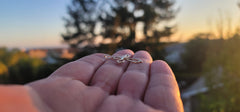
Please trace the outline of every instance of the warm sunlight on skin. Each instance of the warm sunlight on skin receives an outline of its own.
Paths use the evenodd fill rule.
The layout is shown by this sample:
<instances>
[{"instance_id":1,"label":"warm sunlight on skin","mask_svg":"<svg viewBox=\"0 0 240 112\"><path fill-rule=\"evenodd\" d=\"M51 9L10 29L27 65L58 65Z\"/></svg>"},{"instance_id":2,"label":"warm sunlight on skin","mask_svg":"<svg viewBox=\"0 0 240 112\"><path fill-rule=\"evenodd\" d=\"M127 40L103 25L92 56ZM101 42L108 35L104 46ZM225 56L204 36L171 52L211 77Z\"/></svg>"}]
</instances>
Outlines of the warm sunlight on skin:
<instances>
[{"instance_id":1,"label":"warm sunlight on skin","mask_svg":"<svg viewBox=\"0 0 240 112\"><path fill-rule=\"evenodd\" d=\"M0 12L1 16L0 21L0 46L15 47L29 47L52 46L58 46L62 45L61 40L61 33L65 32L64 26L64 22L61 18L67 15L66 10L66 6L71 2L68 0L54 0L50 1L46 0L39 1L36 3L35 1L23 0L20 1L16 0L0 0ZM184 42L188 40L193 34L203 32L215 32L217 35L216 29L216 25L219 18L219 13L221 12L225 20L224 27L227 31L227 22L226 18L230 18L232 30L237 27L238 23L239 16L240 10L237 6L237 1L231 0L176 0L176 7L180 7L180 10L176 17L175 22L177 26L177 32L172 36L171 40Z\"/></svg>"},{"instance_id":2,"label":"warm sunlight on skin","mask_svg":"<svg viewBox=\"0 0 240 112\"><path fill-rule=\"evenodd\" d=\"M96 112L94 111L101 112L183 112L183 105L179 93L179 89L174 75L171 69L166 62L159 60L153 60L150 54L145 51L139 51L135 53L130 50L121 50L113 54L113 56L122 56L126 54L133 55L132 58L143 60L141 63L137 63L127 62L119 64L113 59L105 59L106 54L97 53L79 59L73 62L64 65L47 78L26 85L28 88L32 96L37 96L43 100L33 100L37 107L44 112L49 109L53 112ZM47 106L41 108L41 105L47 105ZM67 103L69 106L65 106Z\"/></svg>"}]
</instances>

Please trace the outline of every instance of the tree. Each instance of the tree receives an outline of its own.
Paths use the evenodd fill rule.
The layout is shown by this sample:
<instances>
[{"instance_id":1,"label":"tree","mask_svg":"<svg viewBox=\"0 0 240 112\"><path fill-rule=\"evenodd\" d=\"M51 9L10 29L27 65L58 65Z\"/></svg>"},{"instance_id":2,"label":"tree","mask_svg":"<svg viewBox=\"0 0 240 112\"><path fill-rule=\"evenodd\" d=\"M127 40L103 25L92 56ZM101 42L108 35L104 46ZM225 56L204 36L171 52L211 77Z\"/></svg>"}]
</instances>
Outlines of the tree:
<instances>
[{"instance_id":1,"label":"tree","mask_svg":"<svg viewBox=\"0 0 240 112\"><path fill-rule=\"evenodd\" d=\"M64 19L65 21L66 33L61 35L66 43L70 44L71 47L77 47L86 44L89 46L94 46L95 39L101 36L106 39L107 38L111 40L113 44L117 44L116 48L128 48L136 44L136 38L137 28L143 29L139 32L141 32L144 38L140 42L154 43L158 43L160 38L167 37L174 33L174 25L166 24L174 18L177 12L174 8L174 0L72 0L72 4L67 7L69 17Z\"/></svg>"}]
</instances>

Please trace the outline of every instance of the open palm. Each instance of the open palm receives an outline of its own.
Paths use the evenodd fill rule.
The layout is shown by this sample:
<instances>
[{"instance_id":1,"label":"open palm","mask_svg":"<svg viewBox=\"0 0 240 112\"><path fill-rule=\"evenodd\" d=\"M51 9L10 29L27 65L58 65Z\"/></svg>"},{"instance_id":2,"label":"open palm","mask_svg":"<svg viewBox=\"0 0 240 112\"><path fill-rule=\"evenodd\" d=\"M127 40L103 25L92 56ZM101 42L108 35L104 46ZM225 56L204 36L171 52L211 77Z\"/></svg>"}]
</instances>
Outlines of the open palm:
<instances>
[{"instance_id":1,"label":"open palm","mask_svg":"<svg viewBox=\"0 0 240 112\"><path fill-rule=\"evenodd\" d=\"M31 89L32 96L36 96L39 98L34 98L36 104L41 111L60 112L183 112L183 108L177 83L175 79L174 75L168 65L164 62L159 60L153 62L150 55L144 51L139 51L134 54L131 50L121 50L113 55L123 55L128 54L133 55L133 58L137 58L143 60L143 63L137 64L126 62L120 64L113 60L104 58L104 54L99 53L87 56L73 62L67 64L56 70L50 77L25 85Z\"/></svg>"}]
</instances>

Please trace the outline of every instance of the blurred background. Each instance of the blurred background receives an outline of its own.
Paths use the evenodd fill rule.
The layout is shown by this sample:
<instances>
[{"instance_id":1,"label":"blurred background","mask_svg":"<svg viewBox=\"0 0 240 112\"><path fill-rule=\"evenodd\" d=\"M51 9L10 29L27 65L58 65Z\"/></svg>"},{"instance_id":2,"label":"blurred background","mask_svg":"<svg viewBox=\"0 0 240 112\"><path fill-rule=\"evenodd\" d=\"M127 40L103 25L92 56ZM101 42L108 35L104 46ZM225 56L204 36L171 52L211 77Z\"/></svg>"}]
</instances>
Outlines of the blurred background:
<instances>
[{"instance_id":1,"label":"blurred background","mask_svg":"<svg viewBox=\"0 0 240 112\"><path fill-rule=\"evenodd\" d=\"M186 112L240 112L240 49L240 2L236 0L42 0L38 1L28 0L0 0L0 84L23 84L49 76L52 72L65 63L75 60L87 55L98 52L112 54L119 50L128 48L134 51L141 50L145 50L149 52L155 60L159 59L167 61L172 68L174 72L179 85L184 106Z\"/></svg>"}]
</instances>

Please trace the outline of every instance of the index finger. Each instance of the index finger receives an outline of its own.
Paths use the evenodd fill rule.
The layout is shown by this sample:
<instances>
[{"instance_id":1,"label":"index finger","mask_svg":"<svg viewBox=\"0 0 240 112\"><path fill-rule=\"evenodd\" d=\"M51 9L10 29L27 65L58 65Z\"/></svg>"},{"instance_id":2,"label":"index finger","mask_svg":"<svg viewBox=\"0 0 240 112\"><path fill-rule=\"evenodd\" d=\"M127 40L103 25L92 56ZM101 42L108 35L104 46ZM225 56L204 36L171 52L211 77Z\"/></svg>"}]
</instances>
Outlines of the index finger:
<instances>
[{"instance_id":1,"label":"index finger","mask_svg":"<svg viewBox=\"0 0 240 112\"><path fill-rule=\"evenodd\" d=\"M146 90L146 93L144 98L144 102L154 108L163 110L169 112L183 112L183 107L177 82L176 81L175 77L171 69L166 62L158 60L159 61L155 61L151 64L150 73L150 79L149 84Z\"/></svg>"},{"instance_id":2,"label":"index finger","mask_svg":"<svg viewBox=\"0 0 240 112\"><path fill-rule=\"evenodd\" d=\"M53 73L52 73L50 77L54 77L58 76L63 77L68 77L73 79L78 80L84 83L84 84L88 84L91 78L95 72L105 61L104 55L106 54L100 53L94 53L96 54L89 55L72 62L68 63L64 65L58 69Z\"/></svg>"}]
</instances>

